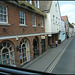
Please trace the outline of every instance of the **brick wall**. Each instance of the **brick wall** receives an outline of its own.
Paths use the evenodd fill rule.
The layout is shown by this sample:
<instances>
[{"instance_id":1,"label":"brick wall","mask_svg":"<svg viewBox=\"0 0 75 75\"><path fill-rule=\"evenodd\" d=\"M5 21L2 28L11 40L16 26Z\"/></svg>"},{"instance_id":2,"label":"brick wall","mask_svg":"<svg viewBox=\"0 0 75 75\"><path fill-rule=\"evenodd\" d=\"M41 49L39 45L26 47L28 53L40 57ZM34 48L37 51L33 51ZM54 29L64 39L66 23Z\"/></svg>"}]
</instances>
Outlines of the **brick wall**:
<instances>
[{"instance_id":1,"label":"brick wall","mask_svg":"<svg viewBox=\"0 0 75 75\"><path fill-rule=\"evenodd\" d=\"M11 4L7 3L3 4L0 2L0 4L7 7L8 15L8 24L10 24L10 26L6 25L0 25L0 36L13 35L19 35L24 34L28 34L33 33L31 34L36 33L41 33L45 32L45 25L42 29L41 26L40 16L41 17L43 17L37 14L36 15L36 26L38 26L34 28L33 26L32 28L32 16L33 12L31 12L25 9L21 8L18 7L18 6ZM20 10L24 12L25 12L25 20L27 27L21 26L19 26L19 12ZM3 32L4 27L6 30L6 32ZM40 23L40 27L39 25Z\"/></svg>"}]
</instances>

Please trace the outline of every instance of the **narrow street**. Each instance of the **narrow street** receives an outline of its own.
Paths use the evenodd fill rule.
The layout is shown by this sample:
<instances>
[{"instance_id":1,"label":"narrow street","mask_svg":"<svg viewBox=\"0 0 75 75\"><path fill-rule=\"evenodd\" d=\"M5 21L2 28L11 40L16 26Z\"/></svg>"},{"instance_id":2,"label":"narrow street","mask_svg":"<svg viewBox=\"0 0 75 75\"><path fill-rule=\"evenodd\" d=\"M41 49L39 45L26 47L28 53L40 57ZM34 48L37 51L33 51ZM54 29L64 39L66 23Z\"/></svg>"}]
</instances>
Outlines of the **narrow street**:
<instances>
[{"instance_id":1,"label":"narrow street","mask_svg":"<svg viewBox=\"0 0 75 75\"><path fill-rule=\"evenodd\" d=\"M68 46L66 50L61 58L57 64L52 72L52 73L57 74L75 74L75 37L74 37L70 44Z\"/></svg>"},{"instance_id":2,"label":"narrow street","mask_svg":"<svg viewBox=\"0 0 75 75\"><path fill-rule=\"evenodd\" d=\"M74 49L75 49L74 45L75 41L75 37L71 38L68 38L70 39L66 40L60 44L59 43L58 47L53 48L49 50L43 54L32 61L22 67L23 68L33 70L45 72L57 74L55 73L62 73L60 72L65 73L69 71L70 73L71 69L68 68L70 68L74 69L71 71L74 71L75 69L71 67L75 66L74 65L75 60L74 62L73 60L75 59L73 59L75 55L74 52L75 54ZM73 47L73 52L72 50ZM51 68L51 72L50 70Z\"/></svg>"}]
</instances>

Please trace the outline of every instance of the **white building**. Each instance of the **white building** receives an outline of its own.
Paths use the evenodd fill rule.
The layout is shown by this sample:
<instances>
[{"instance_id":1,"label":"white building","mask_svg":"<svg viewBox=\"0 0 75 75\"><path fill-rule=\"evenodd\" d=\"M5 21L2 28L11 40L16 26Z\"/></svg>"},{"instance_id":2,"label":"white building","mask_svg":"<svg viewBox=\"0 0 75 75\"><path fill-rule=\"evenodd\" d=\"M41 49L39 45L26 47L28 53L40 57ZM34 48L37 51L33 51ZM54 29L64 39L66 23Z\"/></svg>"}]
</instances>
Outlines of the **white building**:
<instances>
[{"instance_id":1,"label":"white building","mask_svg":"<svg viewBox=\"0 0 75 75\"><path fill-rule=\"evenodd\" d=\"M59 38L60 41L61 39L61 42L65 40L65 32L66 34L65 29L65 21L61 20L61 30Z\"/></svg>"},{"instance_id":2,"label":"white building","mask_svg":"<svg viewBox=\"0 0 75 75\"><path fill-rule=\"evenodd\" d=\"M45 18L45 33L48 33L52 35L51 39L53 44L54 43L56 42L54 41L58 40L59 34L59 33L61 30L61 19L60 10L59 6L58 1L40 1L40 7L43 12L46 12L44 13L48 16ZM48 36L48 38L49 38L49 37ZM49 41L49 40L48 39L48 41Z\"/></svg>"}]
</instances>

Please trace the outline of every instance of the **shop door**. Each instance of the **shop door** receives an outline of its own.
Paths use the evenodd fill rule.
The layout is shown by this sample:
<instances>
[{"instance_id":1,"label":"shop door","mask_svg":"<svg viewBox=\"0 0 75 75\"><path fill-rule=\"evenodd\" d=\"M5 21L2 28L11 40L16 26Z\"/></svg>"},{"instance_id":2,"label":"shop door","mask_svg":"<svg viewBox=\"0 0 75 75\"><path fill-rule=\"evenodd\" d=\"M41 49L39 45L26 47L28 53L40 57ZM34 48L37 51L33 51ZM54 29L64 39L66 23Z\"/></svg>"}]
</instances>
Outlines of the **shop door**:
<instances>
[{"instance_id":1,"label":"shop door","mask_svg":"<svg viewBox=\"0 0 75 75\"><path fill-rule=\"evenodd\" d=\"M38 57L39 55L39 42L37 36L33 41L33 54L34 58Z\"/></svg>"},{"instance_id":2,"label":"shop door","mask_svg":"<svg viewBox=\"0 0 75 75\"><path fill-rule=\"evenodd\" d=\"M45 52L45 39L41 39L41 43L42 49L42 53Z\"/></svg>"}]
</instances>

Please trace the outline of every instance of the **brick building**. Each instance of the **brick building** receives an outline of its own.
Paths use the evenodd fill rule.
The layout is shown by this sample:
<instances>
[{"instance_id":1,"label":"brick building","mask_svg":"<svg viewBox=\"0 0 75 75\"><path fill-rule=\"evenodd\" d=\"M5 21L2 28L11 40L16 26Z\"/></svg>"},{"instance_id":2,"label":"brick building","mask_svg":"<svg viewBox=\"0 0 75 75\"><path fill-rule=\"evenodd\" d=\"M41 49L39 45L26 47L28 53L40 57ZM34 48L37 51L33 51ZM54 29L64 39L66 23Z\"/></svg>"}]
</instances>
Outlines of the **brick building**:
<instances>
[{"instance_id":1,"label":"brick building","mask_svg":"<svg viewBox=\"0 0 75 75\"><path fill-rule=\"evenodd\" d=\"M47 42L46 44L47 40L47 36L45 32L45 28L44 17L46 17L46 15L42 12L39 10L39 0L38 2L36 1L0 1L0 64L15 65L19 67L26 63L35 58L44 52L47 48Z\"/></svg>"}]
</instances>

